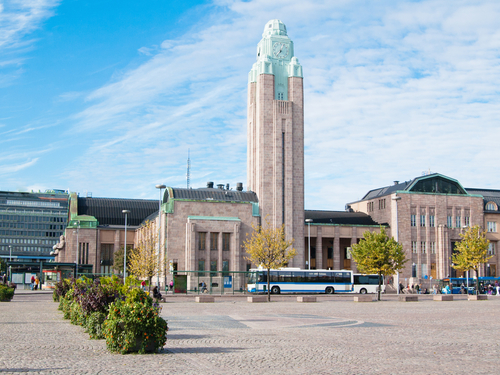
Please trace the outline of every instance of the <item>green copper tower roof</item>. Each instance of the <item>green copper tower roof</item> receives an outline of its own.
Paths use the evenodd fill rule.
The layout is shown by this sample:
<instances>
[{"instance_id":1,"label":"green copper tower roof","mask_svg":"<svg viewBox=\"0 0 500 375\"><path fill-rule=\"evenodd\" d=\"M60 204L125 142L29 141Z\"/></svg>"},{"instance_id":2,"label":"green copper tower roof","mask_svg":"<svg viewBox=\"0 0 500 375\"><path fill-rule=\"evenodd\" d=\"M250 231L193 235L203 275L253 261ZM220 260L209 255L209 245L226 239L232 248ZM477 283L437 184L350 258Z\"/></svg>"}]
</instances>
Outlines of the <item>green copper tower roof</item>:
<instances>
[{"instance_id":1,"label":"green copper tower roof","mask_svg":"<svg viewBox=\"0 0 500 375\"><path fill-rule=\"evenodd\" d=\"M262 36L262 38L257 47L257 60L249 74L249 83L253 82L257 82L257 77L261 74L270 74L275 76L275 100L288 100L288 77L302 77L302 68L294 54L294 44L288 36L285 24L277 18L266 23Z\"/></svg>"}]
</instances>

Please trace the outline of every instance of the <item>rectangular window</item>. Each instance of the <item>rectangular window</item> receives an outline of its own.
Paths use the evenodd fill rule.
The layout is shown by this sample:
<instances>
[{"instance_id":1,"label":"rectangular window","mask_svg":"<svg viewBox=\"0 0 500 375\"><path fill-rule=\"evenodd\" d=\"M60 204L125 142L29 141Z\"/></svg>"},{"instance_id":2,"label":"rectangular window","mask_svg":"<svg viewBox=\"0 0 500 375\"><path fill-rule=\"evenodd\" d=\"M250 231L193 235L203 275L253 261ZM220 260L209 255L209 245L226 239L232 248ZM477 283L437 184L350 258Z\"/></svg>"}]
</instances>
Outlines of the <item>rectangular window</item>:
<instances>
[{"instance_id":1,"label":"rectangular window","mask_svg":"<svg viewBox=\"0 0 500 375\"><path fill-rule=\"evenodd\" d=\"M230 249L230 233L223 233L223 251L229 251Z\"/></svg>"},{"instance_id":2,"label":"rectangular window","mask_svg":"<svg viewBox=\"0 0 500 375\"><path fill-rule=\"evenodd\" d=\"M224 276L228 276L229 268L229 261L227 260L223 260L222 265L222 269L223 273L226 273L224 274L222 275Z\"/></svg>"},{"instance_id":3,"label":"rectangular window","mask_svg":"<svg viewBox=\"0 0 500 375\"><path fill-rule=\"evenodd\" d=\"M386 200L384 199L380 199L379 202L379 209L381 210L386 208Z\"/></svg>"},{"instance_id":4,"label":"rectangular window","mask_svg":"<svg viewBox=\"0 0 500 375\"><path fill-rule=\"evenodd\" d=\"M491 242L489 244L488 251L488 255L495 255L495 243Z\"/></svg>"},{"instance_id":5,"label":"rectangular window","mask_svg":"<svg viewBox=\"0 0 500 375\"><path fill-rule=\"evenodd\" d=\"M487 222L487 228L488 232L497 232L496 223L497 222Z\"/></svg>"},{"instance_id":6,"label":"rectangular window","mask_svg":"<svg viewBox=\"0 0 500 375\"><path fill-rule=\"evenodd\" d=\"M421 227L425 227L425 215L420 215L420 225Z\"/></svg>"},{"instance_id":7,"label":"rectangular window","mask_svg":"<svg viewBox=\"0 0 500 375\"><path fill-rule=\"evenodd\" d=\"M452 216L447 216L447 225L450 229L453 225L452 224Z\"/></svg>"},{"instance_id":8,"label":"rectangular window","mask_svg":"<svg viewBox=\"0 0 500 375\"><path fill-rule=\"evenodd\" d=\"M464 219L464 225L467 227L471 226L470 225L470 218L469 216L465 216Z\"/></svg>"},{"instance_id":9,"label":"rectangular window","mask_svg":"<svg viewBox=\"0 0 500 375\"><path fill-rule=\"evenodd\" d=\"M427 270L427 264L421 264L421 273L422 271L421 275L424 276L428 275Z\"/></svg>"},{"instance_id":10,"label":"rectangular window","mask_svg":"<svg viewBox=\"0 0 500 375\"><path fill-rule=\"evenodd\" d=\"M421 244L421 250L422 254L426 254L426 242L422 241Z\"/></svg>"},{"instance_id":11,"label":"rectangular window","mask_svg":"<svg viewBox=\"0 0 500 375\"><path fill-rule=\"evenodd\" d=\"M415 255L417 252L417 243L416 241L412 241L412 251Z\"/></svg>"},{"instance_id":12,"label":"rectangular window","mask_svg":"<svg viewBox=\"0 0 500 375\"><path fill-rule=\"evenodd\" d=\"M412 214L411 217L411 225L412 227L416 226L416 215Z\"/></svg>"},{"instance_id":13,"label":"rectangular window","mask_svg":"<svg viewBox=\"0 0 500 375\"><path fill-rule=\"evenodd\" d=\"M218 233L210 233L210 249L213 251L217 251L218 249Z\"/></svg>"},{"instance_id":14,"label":"rectangular window","mask_svg":"<svg viewBox=\"0 0 500 375\"><path fill-rule=\"evenodd\" d=\"M435 242L431 242L430 244L431 248L430 251L431 249L431 254L435 254L436 252L436 244Z\"/></svg>"},{"instance_id":15,"label":"rectangular window","mask_svg":"<svg viewBox=\"0 0 500 375\"><path fill-rule=\"evenodd\" d=\"M199 260L198 263L198 271L200 271L198 274L198 276L202 277L205 276L205 273L201 271L206 271L205 270L205 260Z\"/></svg>"},{"instance_id":16,"label":"rectangular window","mask_svg":"<svg viewBox=\"0 0 500 375\"><path fill-rule=\"evenodd\" d=\"M435 217L434 215L430 215L429 218L429 226L431 227L435 227Z\"/></svg>"},{"instance_id":17,"label":"rectangular window","mask_svg":"<svg viewBox=\"0 0 500 375\"><path fill-rule=\"evenodd\" d=\"M208 234L204 232L201 232L197 235L199 235L199 250L204 251L206 248L206 234Z\"/></svg>"},{"instance_id":18,"label":"rectangular window","mask_svg":"<svg viewBox=\"0 0 500 375\"><path fill-rule=\"evenodd\" d=\"M217 261L215 260L211 260L210 263L210 271L213 272L217 272Z\"/></svg>"},{"instance_id":19,"label":"rectangular window","mask_svg":"<svg viewBox=\"0 0 500 375\"><path fill-rule=\"evenodd\" d=\"M461 216L456 216L456 227L459 228L461 227Z\"/></svg>"}]
</instances>

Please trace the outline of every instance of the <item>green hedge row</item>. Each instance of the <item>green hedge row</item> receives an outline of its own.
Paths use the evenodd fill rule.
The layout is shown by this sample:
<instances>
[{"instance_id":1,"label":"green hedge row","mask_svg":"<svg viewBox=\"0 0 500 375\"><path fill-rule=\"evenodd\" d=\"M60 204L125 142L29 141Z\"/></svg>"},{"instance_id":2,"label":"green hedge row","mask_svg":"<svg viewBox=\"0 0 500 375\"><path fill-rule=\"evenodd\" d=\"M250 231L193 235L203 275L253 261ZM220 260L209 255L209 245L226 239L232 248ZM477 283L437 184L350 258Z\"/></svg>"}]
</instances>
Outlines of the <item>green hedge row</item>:
<instances>
[{"instance_id":1,"label":"green hedge row","mask_svg":"<svg viewBox=\"0 0 500 375\"><path fill-rule=\"evenodd\" d=\"M144 353L152 353L157 352L166 344L168 327L167 322L159 316L161 309L158 302L154 300L145 292L139 288L139 281L132 277L127 278L125 285L117 276L99 278L93 281L84 277L77 279L64 280L56 284L53 296L54 301L59 301L59 308L63 313L64 318L70 320L72 324L83 326L92 339L106 339L107 346L110 351L124 354L133 352Z\"/></svg>"}]
</instances>

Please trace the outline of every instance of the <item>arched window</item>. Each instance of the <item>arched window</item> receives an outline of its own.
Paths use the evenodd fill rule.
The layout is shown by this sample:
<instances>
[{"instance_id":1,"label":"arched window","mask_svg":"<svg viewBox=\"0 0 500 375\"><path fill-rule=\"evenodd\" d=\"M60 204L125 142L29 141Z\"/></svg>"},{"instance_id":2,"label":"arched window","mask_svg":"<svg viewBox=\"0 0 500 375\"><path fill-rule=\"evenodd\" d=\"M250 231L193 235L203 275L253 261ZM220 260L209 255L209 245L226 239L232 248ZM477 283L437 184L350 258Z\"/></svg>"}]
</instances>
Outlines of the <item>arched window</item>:
<instances>
[{"instance_id":1,"label":"arched window","mask_svg":"<svg viewBox=\"0 0 500 375\"><path fill-rule=\"evenodd\" d=\"M497 211L497 207L496 203L492 202L488 202L486 205L486 210L489 211Z\"/></svg>"}]
</instances>

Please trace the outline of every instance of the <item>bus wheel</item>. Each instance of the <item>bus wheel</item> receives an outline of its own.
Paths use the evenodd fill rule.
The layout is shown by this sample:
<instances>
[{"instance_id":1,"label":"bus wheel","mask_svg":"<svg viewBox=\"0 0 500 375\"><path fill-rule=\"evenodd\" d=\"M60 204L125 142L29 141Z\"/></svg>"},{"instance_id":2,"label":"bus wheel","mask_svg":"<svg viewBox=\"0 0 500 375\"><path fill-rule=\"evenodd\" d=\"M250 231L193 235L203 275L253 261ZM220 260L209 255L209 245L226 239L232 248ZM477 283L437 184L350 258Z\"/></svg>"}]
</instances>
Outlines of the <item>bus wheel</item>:
<instances>
[{"instance_id":1,"label":"bus wheel","mask_svg":"<svg viewBox=\"0 0 500 375\"><path fill-rule=\"evenodd\" d=\"M332 287L328 287L325 289L325 293L328 294L334 294L334 288Z\"/></svg>"},{"instance_id":2,"label":"bus wheel","mask_svg":"<svg viewBox=\"0 0 500 375\"><path fill-rule=\"evenodd\" d=\"M367 294L367 290L364 288L363 287L360 291L360 294Z\"/></svg>"},{"instance_id":3,"label":"bus wheel","mask_svg":"<svg viewBox=\"0 0 500 375\"><path fill-rule=\"evenodd\" d=\"M271 289L271 294L280 294L280 288L277 286L273 286Z\"/></svg>"}]
</instances>

